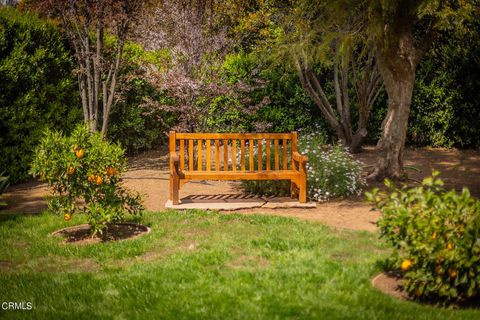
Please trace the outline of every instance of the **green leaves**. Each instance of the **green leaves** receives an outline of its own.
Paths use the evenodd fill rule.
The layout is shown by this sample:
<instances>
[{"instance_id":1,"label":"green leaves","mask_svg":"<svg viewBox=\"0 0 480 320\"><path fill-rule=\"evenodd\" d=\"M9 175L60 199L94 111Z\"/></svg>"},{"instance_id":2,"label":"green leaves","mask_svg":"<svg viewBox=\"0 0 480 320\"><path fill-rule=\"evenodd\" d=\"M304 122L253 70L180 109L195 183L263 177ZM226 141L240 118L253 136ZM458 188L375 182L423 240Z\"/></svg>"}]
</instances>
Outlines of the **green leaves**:
<instances>
[{"instance_id":1,"label":"green leaves","mask_svg":"<svg viewBox=\"0 0 480 320\"><path fill-rule=\"evenodd\" d=\"M66 132L70 132L76 122L81 116L81 110L77 104L78 90L71 73L72 69L72 61L64 40L59 31L51 24L43 21L33 14L19 11L12 8L0 7L0 155L0 170L5 170L10 177L10 182L14 183L28 178L28 168L33 156L33 152L41 137L44 129L53 128Z\"/></svg>"},{"instance_id":2,"label":"green leaves","mask_svg":"<svg viewBox=\"0 0 480 320\"><path fill-rule=\"evenodd\" d=\"M439 171L433 171L432 176L424 179L421 186L413 188L404 187L399 189L390 181L385 182L389 192L374 190L366 195L367 200L382 212L382 217L378 223L382 235L397 249L393 255L397 257L398 265L404 258L415 262L411 268L404 274L405 287L409 294L419 299L441 299L447 301L461 301L477 297L479 293L480 279L480 201L471 197L467 187L458 195L454 190L446 192L443 188L444 182L439 178Z\"/></svg>"}]
</instances>

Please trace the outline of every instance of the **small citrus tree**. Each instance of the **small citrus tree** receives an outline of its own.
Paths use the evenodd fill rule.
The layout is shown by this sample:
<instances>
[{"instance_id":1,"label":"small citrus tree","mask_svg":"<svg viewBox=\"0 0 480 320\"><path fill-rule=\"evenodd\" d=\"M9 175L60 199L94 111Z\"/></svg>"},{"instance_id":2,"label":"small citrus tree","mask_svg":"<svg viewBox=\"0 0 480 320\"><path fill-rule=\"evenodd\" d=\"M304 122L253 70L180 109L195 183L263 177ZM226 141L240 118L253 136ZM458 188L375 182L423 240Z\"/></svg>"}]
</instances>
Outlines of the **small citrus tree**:
<instances>
[{"instance_id":1,"label":"small citrus tree","mask_svg":"<svg viewBox=\"0 0 480 320\"><path fill-rule=\"evenodd\" d=\"M451 302L458 302L478 298L480 294L480 201L471 196L466 187L459 195L455 190L447 191L443 190L443 181L438 178L439 172L433 172L432 177L425 178L421 186L414 188L398 188L391 182L387 180L386 184L390 192L379 192L377 188L367 195L368 200L381 211L383 216L378 223L382 235L395 247L394 258L402 271L406 291L412 296L422 300L443 300Z\"/></svg>"},{"instance_id":2,"label":"small citrus tree","mask_svg":"<svg viewBox=\"0 0 480 320\"><path fill-rule=\"evenodd\" d=\"M128 191L120 185L122 172L126 169L126 160L124 156L124 150L118 145L104 141L99 133L90 133L85 125L78 125L69 138L58 132L47 130L36 151L31 170L32 174L47 182L53 191L54 197L49 199L48 204L51 211L63 214L65 220L69 221L74 213L85 213L92 227L93 235L104 231L108 223L122 220L126 211L134 215L142 213L143 208L140 195Z\"/></svg>"}]
</instances>

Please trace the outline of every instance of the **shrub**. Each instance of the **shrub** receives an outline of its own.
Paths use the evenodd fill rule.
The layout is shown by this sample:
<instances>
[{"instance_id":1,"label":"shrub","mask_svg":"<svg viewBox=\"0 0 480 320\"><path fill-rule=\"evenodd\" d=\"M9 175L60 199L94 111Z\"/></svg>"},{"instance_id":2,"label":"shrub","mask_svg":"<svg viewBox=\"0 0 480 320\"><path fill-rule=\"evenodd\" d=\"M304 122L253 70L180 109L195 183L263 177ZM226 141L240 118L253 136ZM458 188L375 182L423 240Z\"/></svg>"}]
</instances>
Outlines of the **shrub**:
<instances>
[{"instance_id":1,"label":"shrub","mask_svg":"<svg viewBox=\"0 0 480 320\"><path fill-rule=\"evenodd\" d=\"M124 86L121 91L121 98L112 109L110 117L110 124L107 133L109 140L120 143L128 153L135 153L155 148L166 142L168 129L172 127L176 120L176 115L172 112L165 111L160 105L172 103L166 96L157 90L149 83L140 77L129 80Z\"/></svg>"},{"instance_id":2,"label":"shrub","mask_svg":"<svg viewBox=\"0 0 480 320\"><path fill-rule=\"evenodd\" d=\"M33 175L40 176L41 180L45 180L53 190L54 196L49 201L50 210L64 215L65 220L69 221L74 213L85 213L91 225L94 235L98 232L102 233L108 223L122 220L126 211L132 214L140 214L143 209L140 195L130 193L120 185L122 172L126 169L126 160L124 156L124 150L118 145L105 142L99 133L90 134L85 125L78 125L70 137L66 137L60 133L47 130L36 151L31 171Z\"/></svg>"},{"instance_id":3,"label":"shrub","mask_svg":"<svg viewBox=\"0 0 480 320\"><path fill-rule=\"evenodd\" d=\"M237 97L226 95L220 95L210 100L206 108L208 108L208 112L206 115L204 120L206 129L210 132L251 132L255 131L255 122L251 114L249 114L248 110Z\"/></svg>"},{"instance_id":4,"label":"shrub","mask_svg":"<svg viewBox=\"0 0 480 320\"><path fill-rule=\"evenodd\" d=\"M34 14L20 12L12 8L0 7L0 145L0 168L4 169L10 177L10 182L15 183L28 177L28 169L33 157L34 150L46 128L57 129L68 133L74 128L74 124L82 117L81 109L78 103L78 90L71 72L73 67L71 57L63 38L57 28L52 24L41 20Z\"/></svg>"},{"instance_id":5,"label":"shrub","mask_svg":"<svg viewBox=\"0 0 480 320\"><path fill-rule=\"evenodd\" d=\"M326 140L326 135L317 128L316 132L306 133L300 136L298 146L300 153L309 157L307 164L307 190L308 196L311 200L320 201L325 201L329 199L361 194L365 182L361 175L362 171L362 163L353 159L352 155L344 148L340 145L328 146L323 147ZM245 181L241 184L247 192L263 195L289 195L290 189L290 183L286 181ZM264 153L263 158L264 167L266 162L266 156ZM255 154L255 164L257 158ZM275 159L272 155L270 159Z\"/></svg>"},{"instance_id":6,"label":"shrub","mask_svg":"<svg viewBox=\"0 0 480 320\"><path fill-rule=\"evenodd\" d=\"M480 296L480 201L470 196L469 190L465 187L460 194L453 190L446 192L443 187L443 181L438 178L439 172L433 172L432 176L424 179L421 186L413 188L404 187L400 189L387 179L385 183L388 188L388 192L380 192L376 188L370 193L366 193L367 199L375 205L382 213L382 217L378 222L381 232L381 236L387 239L395 248L393 259L402 270L405 289L413 297L424 300L442 300L452 302L459 302Z\"/></svg>"},{"instance_id":7,"label":"shrub","mask_svg":"<svg viewBox=\"0 0 480 320\"><path fill-rule=\"evenodd\" d=\"M250 53L241 52L227 55L221 67L228 84L244 82L252 86L253 90L247 93L249 104L259 106L249 117L248 121L252 127L262 127L259 131L278 132L290 132L298 128L313 127L313 119L321 121L324 127L328 126L322 118L319 110L311 100L301 85L295 70L285 68L285 64L277 65L269 61L263 61L268 53L255 51Z\"/></svg>"},{"instance_id":8,"label":"shrub","mask_svg":"<svg viewBox=\"0 0 480 320\"><path fill-rule=\"evenodd\" d=\"M0 173L0 206L3 206L8 205L3 201L1 201L1 195L5 192L9 185L9 181L8 183L9 178L8 176L4 176L4 173Z\"/></svg>"},{"instance_id":9,"label":"shrub","mask_svg":"<svg viewBox=\"0 0 480 320\"><path fill-rule=\"evenodd\" d=\"M146 51L137 42L127 41L124 48L123 59L126 63L121 66L119 77L116 102L111 111L107 135L109 140L118 142L126 149L127 153L135 153L156 148L165 142L168 136L168 131L175 123L178 116L173 112L167 111L165 107L174 105L174 99L168 97L166 92L156 87L154 81L146 74L151 65L161 70L168 62L168 54L164 51ZM115 38L111 37L110 42L116 42ZM113 50L115 45L111 44Z\"/></svg>"},{"instance_id":10,"label":"shrub","mask_svg":"<svg viewBox=\"0 0 480 320\"><path fill-rule=\"evenodd\" d=\"M299 140L299 149L303 155L309 156L309 160L307 164L307 191L310 198L317 201L325 201L333 198L346 197L354 195L360 195L365 184L365 182L361 175L362 171L362 163L354 159L347 149L340 145L326 146L322 148L325 138L317 132L313 132L302 136Z\"/></svg>"}]
</instances>

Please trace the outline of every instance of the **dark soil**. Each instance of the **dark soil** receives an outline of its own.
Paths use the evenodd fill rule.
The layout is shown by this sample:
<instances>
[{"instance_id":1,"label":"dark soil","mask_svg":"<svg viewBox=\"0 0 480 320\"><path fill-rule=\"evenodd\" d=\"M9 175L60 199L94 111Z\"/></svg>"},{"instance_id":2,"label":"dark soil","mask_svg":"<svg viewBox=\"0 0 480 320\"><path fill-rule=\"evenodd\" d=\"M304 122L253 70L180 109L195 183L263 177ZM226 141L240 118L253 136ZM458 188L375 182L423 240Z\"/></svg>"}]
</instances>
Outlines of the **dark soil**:
<instances>
[{"instance_id":1,"label":"dark soil","mask_svg":"<svg viewBox=\"0 0 480 320\"><path fill-rule=\"evenodd\" d=\"M53 233L54 236L60 236L64 238L66 243L84 244L89 243L93 243L115 241L130 239L141 236L149 232L150 230L147 226L131 223L117 223L113 224L109 224L103 234L98 234L92 237L92 227L88 224L84 224L59 230Z\"/></svg>"},{"instance_id":2,"label":"dark soil","mask_svg":"<svg viewBox=\"0 0 480 320\"><path fill-rule=\"evenodd\" d=\"M404 300L410 300L410 299L406 291L405 292L401 283L401 277L398 273L392 272L385 272L379 274L372 279L372 285L379 290L384 293L391 296Z\"/></svg>"},{"instance_id":3,"label":"dark soil","mask_svg":"<svg viewBox=\"0 0 480 320\"><path fill-rule=\"evenodd\" d=\"M388 272L384 272L377 275L371 280L373 286L383 293L402 300L411 301L415 301L410 297L409 297L402 284L402 278L400 272L389 271ZM433 301L421 302L423 303L432 305L437 306L449 306L455 308L480 308L480 301L475 299L471 299L468 301L464 301L450 304L440 301Z\"/></svg>"}]
</instances>

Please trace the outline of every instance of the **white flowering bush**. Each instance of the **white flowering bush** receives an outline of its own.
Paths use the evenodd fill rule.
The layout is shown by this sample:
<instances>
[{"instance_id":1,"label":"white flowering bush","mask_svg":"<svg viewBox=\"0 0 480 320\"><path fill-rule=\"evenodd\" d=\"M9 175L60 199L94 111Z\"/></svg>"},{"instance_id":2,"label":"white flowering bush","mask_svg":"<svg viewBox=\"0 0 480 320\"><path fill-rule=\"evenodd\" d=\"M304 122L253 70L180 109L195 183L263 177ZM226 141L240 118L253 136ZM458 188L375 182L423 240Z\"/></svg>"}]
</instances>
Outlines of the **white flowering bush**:
<instances>
[{"instance_id":1,"label":"white flowering bush","mask_svg":"<svg viewBox=\"0 0 480 320\"><path fill-rule=\"evenodd\" d=\"M298 143L298 148L300 153L309 157L307 164L307 190L309 199L315 201L325 201L333 198L346 197L354 195L360 195L365 185L365 180L361 177L362 169L362 163L354 159L347 149L339 145L330 146L325 144L326 139L324 133L318 130L310 133L305 133L301 132ZM242 186L246 192L263 195L289 196L290 192L290 181L242 181ZM266 160L266 156L264 151L263 156L263 165L265 168ZM255 152L255 164L257 161L257 156Z\"/></svg>"},{"instance_id":2,"label":"white flowering bush","mask_svg":"<svg viewBox=\"0 0 480 320\"><path fill-rule=\"evenodd\" d=\"M323 137L315 133L311 133L300 137L298 147L301 153L308 156L309 160L307 164L307 190L310 200L325 201L332 198L345 197L356 195L360 195L365 185L365 179L361 176L362 170L362 163L354 159L347 149L340 145L326 146L322 147Z\"/></svg>"}]
</instances>

